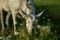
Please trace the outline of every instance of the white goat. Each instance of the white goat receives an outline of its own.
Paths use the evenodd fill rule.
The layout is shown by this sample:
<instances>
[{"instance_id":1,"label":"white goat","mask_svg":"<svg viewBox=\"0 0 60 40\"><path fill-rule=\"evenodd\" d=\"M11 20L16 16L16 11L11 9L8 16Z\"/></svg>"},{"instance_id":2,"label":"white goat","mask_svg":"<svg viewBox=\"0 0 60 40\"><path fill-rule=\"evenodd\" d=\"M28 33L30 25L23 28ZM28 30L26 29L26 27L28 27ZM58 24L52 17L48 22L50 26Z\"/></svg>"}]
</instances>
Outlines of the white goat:
<instances>
[{"instance_id":1,"label":"white goat","mask_svg":"<svg viewBox=\"0 0 60 40\"><path fill-rule=\"evenodd\" d=\"M16 21L16 17L18 12L21 14L19 15L23 15L21 16L26 18L26 28L29 34L30 33L32 32L32 25L35 20L35 18L43 13L42 11L41 14L37 15L35 15L35 10L33 2L35 0L0 0L1 2L0 3L0 7L1 17L2 29L3 30L2 35L4 31L4 29L3 16L2 10L4 10L8 12L8 16L7 14L6 21L7 27L9 27L9 23L8 22L10 14L12 14L14 27L14 34L17 34L16 30L16 26L17 22Z\"/></svg>"}]
</instances>

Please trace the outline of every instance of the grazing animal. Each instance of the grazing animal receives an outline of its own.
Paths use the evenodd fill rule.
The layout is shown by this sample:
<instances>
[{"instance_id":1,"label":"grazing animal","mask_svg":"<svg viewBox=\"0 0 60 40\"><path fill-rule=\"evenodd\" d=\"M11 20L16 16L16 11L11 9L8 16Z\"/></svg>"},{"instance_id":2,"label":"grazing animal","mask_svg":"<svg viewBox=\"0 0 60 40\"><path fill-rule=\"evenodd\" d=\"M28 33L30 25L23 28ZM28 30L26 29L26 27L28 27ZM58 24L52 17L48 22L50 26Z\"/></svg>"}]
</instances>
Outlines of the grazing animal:
<instances>
[{"instance_id":1,"label":"grazing animal","mask_svg":"<svg viewBox=\"0 0 60 40\"><path fill-rule=\"evenodd\" d=\"M34 0L0 0L0 9L1 17L2 29L2 35L4 35L4 28L3 15L2 10L4 10L8 12L6 19L6 23L9 30L9 21L8 23L10 15L12 14L13 22L14 28L14 32L15 36L17 34L19 34L16 29L16 23L17 25L16 17L19 12L21 16L22 14L23 19L24 17L26 21L26 28L29 34L30 33L32 32L33 24L32 26L33 22L37 19L35 18L42 15L41 14L45 11L43 11L37 15L36 16L35 11L34 2L33 4Z\"/></svg>"}]
</instances>

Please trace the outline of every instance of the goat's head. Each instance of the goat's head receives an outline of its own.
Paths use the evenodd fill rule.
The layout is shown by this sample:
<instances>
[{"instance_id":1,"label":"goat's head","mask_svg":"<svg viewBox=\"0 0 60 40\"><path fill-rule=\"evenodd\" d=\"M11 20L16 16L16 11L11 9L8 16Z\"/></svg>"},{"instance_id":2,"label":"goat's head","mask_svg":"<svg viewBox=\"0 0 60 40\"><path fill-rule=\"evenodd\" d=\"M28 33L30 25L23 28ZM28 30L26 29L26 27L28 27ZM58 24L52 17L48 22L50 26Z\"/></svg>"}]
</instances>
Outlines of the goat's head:
<instances>
[{"instance_id":1,"label":"goat's head","mask_svg":"<svg viewBox=\"0 0 60 40\"><path fill-rule=\"evenodd\" d=\"M35 24L34 23L37 19L36 18L40 17L43 13L45 11L43 11L37 15L33 14L31 14L27 16L26 16L25 20L26 18L26 27L28 31L28 33L31 33L32 31L33 25L31 24Z\"/></svg>"},{"instance_id":2,"label":"goat's head","mask_svg":"<svg viewBox=\"0 0 60 40\"><path fill-rule=\"evenodd\" d=\"M43 11L41 12L37 14L37 15L32 13L27 15L21 8L22 13L19 15L22 15L23 19L24 17L26 21L26 28L29 34L30 33L32 32L33 25L32 25L37 19L39 17L45 12Z\"/></svg>"},{"instance_id":3,"label":"goat's head","mask_svg":"<svg viewBox=\"0 0 60 40\"><path fill-rule=\"evenodd\" d=\"M26 28L29 34L30 33L32 32L33 25L31 24L35 24L34 23L37 19L39 17L45 12L43 11L41 12L37 14L37 15L32 13L28 15L22 10L21 9L22 13L19 15L22 15L23 19L24 17L26 21Z\"/></svg>"}]
</instances>

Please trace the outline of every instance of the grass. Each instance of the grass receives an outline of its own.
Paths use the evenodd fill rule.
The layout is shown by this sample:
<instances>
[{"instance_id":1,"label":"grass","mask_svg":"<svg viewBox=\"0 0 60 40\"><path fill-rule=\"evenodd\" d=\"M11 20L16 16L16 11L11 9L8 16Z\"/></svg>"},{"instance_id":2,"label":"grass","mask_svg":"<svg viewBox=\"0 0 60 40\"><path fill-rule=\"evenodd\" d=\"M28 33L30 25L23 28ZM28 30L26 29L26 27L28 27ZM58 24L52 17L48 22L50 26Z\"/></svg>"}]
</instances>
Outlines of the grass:
<instances>
[{"instance_id":1,"label":"grass","mask_svg":"<svg viewBox=\"0 0 60 40\"><path fill-rule=\"evenodd\" d=\"M43 14L47 14L51 17L53 17L53 19L60 19L59 16L60 18L60 1L59 3L60 0L35 0L35 4L36 8L38 11L39 12L43 10L45 10L45 13Z\"/></svg>"}]
</instances>

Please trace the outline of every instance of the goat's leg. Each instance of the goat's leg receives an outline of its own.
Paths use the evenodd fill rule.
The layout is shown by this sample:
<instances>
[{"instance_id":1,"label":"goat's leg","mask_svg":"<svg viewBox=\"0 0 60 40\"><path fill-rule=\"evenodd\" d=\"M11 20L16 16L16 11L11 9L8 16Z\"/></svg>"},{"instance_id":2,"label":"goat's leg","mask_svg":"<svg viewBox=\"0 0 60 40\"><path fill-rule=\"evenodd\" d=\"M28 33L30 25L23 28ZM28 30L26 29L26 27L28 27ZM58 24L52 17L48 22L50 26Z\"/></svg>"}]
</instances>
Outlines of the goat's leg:
<instances>
[{"instance_id":1,"label":"goat's leg","mask_svg":"<svg viewBox=\"0 0 60 40\"><path fill-rule=\"evenodd\" d=\"M11 38L10 31L11 33L9 23L9 19L11 15L11 12L9 11L6 17L6 19L7 31L8 36L5 38Z\"/></svg>"},{"instance_id":2,"label":"goat's leg","mask_svg":"<svg viewBox=\"0 0 60 40\"><path fill-rule=\"evenodd\" d=\"M11 12L8 12L7 16L6 17L6 23L8 32L10 32L9 21L9 17L11 16Z\"/></svg>"},{"instance_id":3,"label":"goat's leg","mask_svg":"<svg viewBox=\"0 0 60 40\"><path fill-rule=\"evenodd\" d=\"M17 31L16 26L17 28L17 23L16 19L17 13L16 11L12 11L13 22L14 28L14 35L18 35L19 33Z\"/></svg>"},{"instance_id":4,"label":"goat's leg","mask_svg":"<svg viewBox=\"0 0 60 40\"><path fill-rule=\"evenodd\" d=\"M2 10L1 12L1 17L2 29L2 39L6 38L5 37L5 31L4 24L4 20Z\"/></svg>"}]
</instances>

